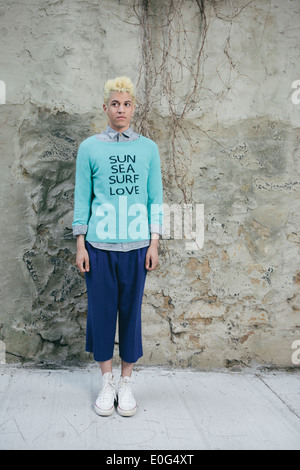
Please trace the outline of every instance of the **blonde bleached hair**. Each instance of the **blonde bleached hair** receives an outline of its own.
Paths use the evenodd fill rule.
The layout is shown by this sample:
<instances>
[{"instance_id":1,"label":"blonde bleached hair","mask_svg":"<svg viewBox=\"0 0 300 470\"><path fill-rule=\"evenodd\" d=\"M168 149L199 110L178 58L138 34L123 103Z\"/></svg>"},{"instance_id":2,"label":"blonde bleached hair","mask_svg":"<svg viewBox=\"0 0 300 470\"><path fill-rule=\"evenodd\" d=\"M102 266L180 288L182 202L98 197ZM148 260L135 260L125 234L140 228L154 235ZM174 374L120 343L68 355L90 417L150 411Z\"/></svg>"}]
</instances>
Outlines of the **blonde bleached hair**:
<instances>
[{"instance_id":1,"label":"blonde bleached hair","mask_svg":"<svg viewBox=\"0 0 300 470\"><path fill-rule=\"evenodd\" d=\"M126 76L122 76L120 77L116 77L115 79L109 80L105 83L104 92L104 102L107 106L111 93L114 92L128 92L131 96L133 100L134 105L135 103L135 93L134 86L130 78Z\"/></svg>"}]
</instances>

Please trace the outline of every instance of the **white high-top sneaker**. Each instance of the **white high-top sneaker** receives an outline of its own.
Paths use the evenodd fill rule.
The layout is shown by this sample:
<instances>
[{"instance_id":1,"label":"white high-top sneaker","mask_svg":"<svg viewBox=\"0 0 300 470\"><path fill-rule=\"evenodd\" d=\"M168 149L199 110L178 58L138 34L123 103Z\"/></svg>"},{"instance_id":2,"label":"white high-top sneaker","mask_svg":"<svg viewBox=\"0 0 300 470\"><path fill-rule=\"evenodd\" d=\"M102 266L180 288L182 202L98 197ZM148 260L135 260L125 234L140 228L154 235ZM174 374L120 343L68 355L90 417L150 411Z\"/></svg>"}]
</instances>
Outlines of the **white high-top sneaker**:
<instances>
[{"instance_id":1,"label":"white high-top sneaker","mask_svg":"<svg viewBox=\"0 0 300 470\"><path fill-rule=\"evenodd\" d=\"M132 416L136 413L137 409L137 404L132 392L131 385L131 377L121 377L119 382L118 391L118 405L117 409L119 414L122 416Z\"/></svg>"},{"instance_id":2,"label":"white high-top sneaker","mask_svg":"<svg viewBox=\"0 0 300 470\"><path fill-rule=\"evenodd\" d=\"M103 384L96 401L94 407L96 413L101 416L108 416L112 414L114 410L114 403L116 400L116 394L114 381L112 371L104 374L102 378Z\"/></svg>"}]
</instances>

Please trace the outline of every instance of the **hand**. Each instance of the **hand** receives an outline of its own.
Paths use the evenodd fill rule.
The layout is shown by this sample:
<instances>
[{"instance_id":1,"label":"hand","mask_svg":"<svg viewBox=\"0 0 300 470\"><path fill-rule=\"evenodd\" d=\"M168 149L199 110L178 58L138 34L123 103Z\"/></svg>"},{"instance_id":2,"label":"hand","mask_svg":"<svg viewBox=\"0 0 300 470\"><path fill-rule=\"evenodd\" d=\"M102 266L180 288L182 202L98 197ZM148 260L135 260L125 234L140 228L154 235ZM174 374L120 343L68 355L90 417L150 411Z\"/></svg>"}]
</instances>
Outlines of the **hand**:
<instances>
[{"instance_id":1,"label":"hand","mask_svg":"<svg viewBox=\"0 0 300 470\"><path fill-rule=\"evenodd\" d=\"M78 269L79 269L81 273L88 272L89 272L90 269L89 264L89 256L87 251L84 247L83 249L77 250L76 261L76 265Z\"/></svg>"},{"instance_id":2,"label":"hand","mask_svg":"<svg viewBox=\"0 0 300 470\"><path fill-rule=\"evenodd\" d=\"M156 268L159 263L158 248L158 240L153 239L155 240L151 240L151 243L148 249L146 254L145 267L148 271L152 271Z\"/></svg>"},{"instance_id":3,"label":"hand","mask_svg":"<svg viewBox=\"0 0 300 470\"><path fill-rule=\"evenodd\" d=\"M85 247L84 242L84 237L80 235L80 236L77 237L77 244L76 265L78 269L79 269L81 273L88 272L89 272L90 268L89 261L89 256L88 252Z\"/></svg>"}]
</instances>

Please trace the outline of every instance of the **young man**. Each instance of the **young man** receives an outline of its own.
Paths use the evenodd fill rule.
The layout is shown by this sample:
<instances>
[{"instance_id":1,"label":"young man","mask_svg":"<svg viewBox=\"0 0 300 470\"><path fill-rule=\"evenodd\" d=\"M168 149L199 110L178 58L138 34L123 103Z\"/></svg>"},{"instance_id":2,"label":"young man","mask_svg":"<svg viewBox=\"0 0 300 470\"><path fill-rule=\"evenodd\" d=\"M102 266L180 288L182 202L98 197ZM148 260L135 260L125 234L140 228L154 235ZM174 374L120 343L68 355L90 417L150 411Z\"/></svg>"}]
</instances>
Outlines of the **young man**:
<instances>
[{"instance_id":1,"label":"young man","mask_svg":"<svg viewBox=\"0 0 300 470\"><path fill-rule=\"evenodd\" d=\"M99 362L102 373L103 384L94 406L99 415L108 416L114 412L114 403L118 397L118 413L124 416L132 416L137 411L137 405L131 389L131 376L134 364L142 356L141 307L147 270L153 271L158 263L158 244L159 236L162 232L162 183L159 152L157 146L153 141L135 133L130 126L135 107L135 97L133 84L128 77L119 77L106 83L103 109L108 117L108 125L106 131L88 138L81 143L77 154L76 171L73 234L77 236L77 251L76 264L80 271L85 273L88 299L88 311L86 341L86 350L93 353L95 361ZM119 353L121 358L122 370L117 394L112 373L112 362L116 330L117 312L119 313Z\"/></svg>"}]
</instances>

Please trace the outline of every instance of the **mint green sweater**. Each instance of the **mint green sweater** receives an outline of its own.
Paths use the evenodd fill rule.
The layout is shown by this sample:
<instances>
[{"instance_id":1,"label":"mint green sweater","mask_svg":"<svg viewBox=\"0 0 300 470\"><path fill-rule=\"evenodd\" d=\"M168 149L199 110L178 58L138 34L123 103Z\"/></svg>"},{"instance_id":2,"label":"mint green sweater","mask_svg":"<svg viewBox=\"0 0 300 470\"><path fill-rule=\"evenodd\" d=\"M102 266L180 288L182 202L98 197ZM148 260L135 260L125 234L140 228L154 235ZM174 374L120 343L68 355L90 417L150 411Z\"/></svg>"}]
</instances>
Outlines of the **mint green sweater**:
<instances>
[{"instance_id":1,"label":"mint green sweater","mask_svg":"<svg viewBox=\"0 0 300 470\"><path fill-rule=\"evenodd\" d=\"M122 243L135 242L141 240L148 240L151 232L162 233L163 211L162 212L163 194L159 151L156 143L145 137L141 136L136 140L128 142L105 142L98 140L96 136L92 136L83 141L79 147L76 165L74 216L73 223L73 229L79 226L87 226L86 240L90 242Z\"/></svg>"}]
</instances>

